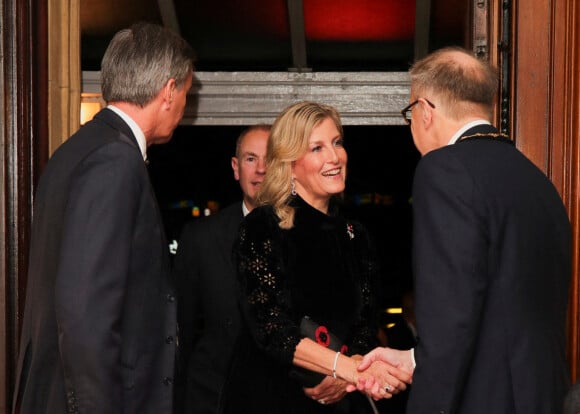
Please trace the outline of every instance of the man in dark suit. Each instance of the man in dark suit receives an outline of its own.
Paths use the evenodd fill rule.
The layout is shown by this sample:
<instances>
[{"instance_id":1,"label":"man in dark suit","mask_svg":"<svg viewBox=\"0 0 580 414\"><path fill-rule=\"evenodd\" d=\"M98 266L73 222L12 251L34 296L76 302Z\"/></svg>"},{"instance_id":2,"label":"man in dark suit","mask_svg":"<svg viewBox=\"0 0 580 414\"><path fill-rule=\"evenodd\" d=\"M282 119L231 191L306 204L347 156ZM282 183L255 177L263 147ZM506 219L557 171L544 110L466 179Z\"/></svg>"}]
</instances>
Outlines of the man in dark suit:
<instances>
[{"instance_id":1,"label":"man in dark suit","mask_svg":"<svg viewBox=\"0 0 580 414\"><path fill-rule=\"evenodd\" d=\"M169 273L169 260L160 213L149 180L145 162L147 146L168 141L182 116L193 77L193 51L185 41L167 29L151 24L138 24L117 33L106 50L101 69L103 98L109 104L61 146L51 158L38 185L35 202L26 299L18 364L14 411L24 414L59 413L171 413L176 331L176 303Z\"/></svg>"},{"instance_id":2,"label":"man in dark suit","mask_svg":"<svg viewBox=\"0 0 580 414\"><path fill-rule=\"evenodd\" d=\"M176 406L183 405L185 414L217 413L221 392L241 322L237 305L236 282L236 267L233 262L232 249L242 217L255 207L255 197L265 173L265 160L269 126L257 125L245 130L237 140L236 153L231 162L235 179L239 181L243 196L242 202L234 203L215 215L188 223L182 232L174 264L176 278L179 288L178 318L180 333L180 370L183 370L184 392L178 392Z\"/></svg>"},{"instance_id":3,"label":"man in dark suit","mask_svg":"<svg viewBox=\"0 0 580 414\"><path fill-rule=\"evenodd\" d=\"M403 110L417 147L423 156L416 169L413 191L414 228L413 243L418 343L414 351L416 367L406 413L517 414L552 414L561 412L569 380L565 355L565 326L570 270L570 224L559 194L541 170L516 149L513 142L490 125L498 78L493 69L464 50L451 48L437 51L414 64L411 70L411 104ZM380 358L409 367L413 365L410 352L378 349L366 359Z\"/></svg>"},{"instance_id":4,"label":"man in dark suit","mask_svg":"<svg viewBox=\"0 0 580 414\"><path fill-rule=\"evenodd\" d=\"M571 387L566 396L564 403L564 409L563 414L580 414L580 382L577 382Z\"/></svg>"}]
</instances>

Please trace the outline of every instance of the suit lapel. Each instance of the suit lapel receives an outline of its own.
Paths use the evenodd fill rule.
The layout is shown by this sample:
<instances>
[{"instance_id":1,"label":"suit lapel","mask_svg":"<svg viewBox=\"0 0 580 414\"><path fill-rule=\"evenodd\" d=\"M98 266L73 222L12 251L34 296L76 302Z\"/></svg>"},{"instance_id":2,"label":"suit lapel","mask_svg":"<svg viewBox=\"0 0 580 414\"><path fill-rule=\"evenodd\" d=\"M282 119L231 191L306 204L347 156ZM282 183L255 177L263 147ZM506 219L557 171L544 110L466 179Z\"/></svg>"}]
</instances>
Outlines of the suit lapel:
<instances>
[{"instance_id":1,"label":"suit lapel","mask_svg":"<svg viewBox=\"0 0 580 414\"><path fill-rule=\"evenodd\" d=\"M128 124L112 110L105 108L95 115L94 119L100 122L106 123L108 125L113 129L119 132L119 139L133 147L138 153L140 158L142 156L141 151L137 142L137 140ZM163 223L161 211L152 185L150 181L149 176L144 163L144 174L148 177L147 182L149 183L148 190L151 198L154 202L152 203L156 212L158 221L159 223ZM163 225L161 226L162 244L163 247L167 246L166 236Z\"/></svg>"},{"instance_id":2,"label":"suit lapel","mask_svg":"<svg viewBox=\"0 0 580 414\"><path fill-rule=\"evenodd\" d=\"M232 252L232 248L237 237L239 229L239 226L243 218L241 201L240 203L236 203L223 211L224 217L222 229L217 236L221 251L227 253L227 260L231 259Z\"/></svg>"}]
</instances>

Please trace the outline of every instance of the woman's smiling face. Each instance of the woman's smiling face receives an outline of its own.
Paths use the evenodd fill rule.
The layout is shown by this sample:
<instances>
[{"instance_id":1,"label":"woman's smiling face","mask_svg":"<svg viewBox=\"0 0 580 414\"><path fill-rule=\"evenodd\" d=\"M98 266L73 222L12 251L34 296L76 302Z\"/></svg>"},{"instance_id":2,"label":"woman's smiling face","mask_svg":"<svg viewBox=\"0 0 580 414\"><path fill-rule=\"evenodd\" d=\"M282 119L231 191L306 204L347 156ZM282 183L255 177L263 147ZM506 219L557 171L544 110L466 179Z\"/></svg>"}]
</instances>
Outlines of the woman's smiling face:
<instances>
[{"instance_id":1,"label":"woman's smiling face","mask_svg":"<svg viewBox=\"0 0 580 414\"><path fill-rule=\"evenodd\" d=\"M330 196L343 192L345 187L347 155L343 145L343 139L332 118L325 118L313 129L309 139L309 144L307 152L293 163L292 170L296 191L306 202L321 211L327 213Z\"/></svg>"}]
</instances>

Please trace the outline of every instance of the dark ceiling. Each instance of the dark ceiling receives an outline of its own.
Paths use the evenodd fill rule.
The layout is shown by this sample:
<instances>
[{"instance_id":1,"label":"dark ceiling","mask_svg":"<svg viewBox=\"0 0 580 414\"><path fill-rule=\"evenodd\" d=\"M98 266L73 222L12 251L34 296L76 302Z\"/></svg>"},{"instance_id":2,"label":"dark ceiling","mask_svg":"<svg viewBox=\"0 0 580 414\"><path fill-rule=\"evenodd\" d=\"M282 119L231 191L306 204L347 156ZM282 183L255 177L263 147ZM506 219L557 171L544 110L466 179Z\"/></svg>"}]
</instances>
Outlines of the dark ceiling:
<instances>
[{"instance_id":1,"label":"dark ceiling","mask_svg":"<svg viewBox=\"0 0 580 414\"><path fill-rule=\"evenodd\" d=\"M175 26L193 47L198 57L196 68L201 71L284 71L293 66L293 59L288 7L288 0L80 0L82 70L99 70L101 58L108 42L116 31L140 20ZM414 55L415 25L415 2L407 0L303 0L303 16L307 65L314 71L361 71L406 70ZM430 16L428 22L429 49L451 44L464 45L468 23L468 3L464 0L417 0L417 7L430 3ZM167 10L174 11L175 20L167 17Z\"/></svg>"}]
</instances>

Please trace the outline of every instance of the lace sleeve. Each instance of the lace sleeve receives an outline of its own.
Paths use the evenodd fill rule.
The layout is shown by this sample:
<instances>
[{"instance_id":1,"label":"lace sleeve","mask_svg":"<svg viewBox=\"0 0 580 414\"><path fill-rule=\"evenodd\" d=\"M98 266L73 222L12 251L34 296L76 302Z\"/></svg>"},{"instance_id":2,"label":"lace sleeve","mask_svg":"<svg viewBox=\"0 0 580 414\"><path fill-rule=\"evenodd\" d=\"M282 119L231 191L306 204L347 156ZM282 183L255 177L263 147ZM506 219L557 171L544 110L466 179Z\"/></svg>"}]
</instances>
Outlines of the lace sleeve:
<instances>
[{"instance_id":1,"label":"lace sleeve","mask_svg":"<svg viewBox=\"0 0 580 414\"><path fill-rule=\"evenodd\" d=\"M238 277L240 289L240 302L244 318L258 347L271 356L291 366L295 349L301 339L298 328L290 317L290 300L286 285L287 279L283 265L282 236L283 230L279 228L274 218L261 212L246 218L240 228L239 237L235 252L238 266Z\"/></svg>"}]
</instances>

